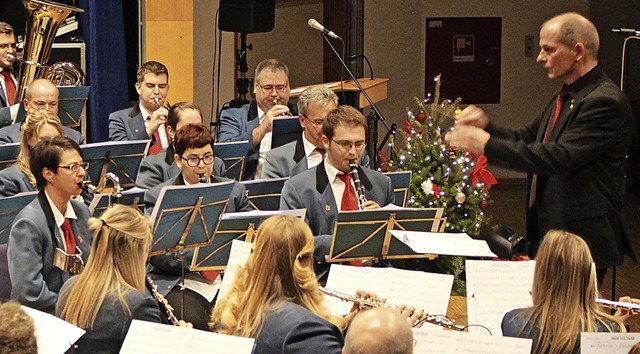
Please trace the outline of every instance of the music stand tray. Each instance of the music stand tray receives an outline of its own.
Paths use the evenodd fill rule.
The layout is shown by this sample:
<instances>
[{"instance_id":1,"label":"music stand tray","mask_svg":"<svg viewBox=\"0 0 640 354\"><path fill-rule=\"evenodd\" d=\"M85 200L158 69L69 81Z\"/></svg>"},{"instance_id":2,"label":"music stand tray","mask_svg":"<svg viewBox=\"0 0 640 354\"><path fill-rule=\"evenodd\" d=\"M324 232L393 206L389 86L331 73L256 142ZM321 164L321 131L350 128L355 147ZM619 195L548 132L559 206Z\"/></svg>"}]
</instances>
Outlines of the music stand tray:
<instances>
[{"instance_id":1,"label":"music stand tray","mask_svg":"<svg viewBox=\"0 0 640 354\"><path fill-rule=\"evenodd\" d=\"M226 208L229 195L233 188L233 181L209 184L201 184L186 186L167 186L162 188L155 206L151 215L153 239L149 256L161 254L172 251L178 252L185 249L203 246L210 244L220 216Z\"/></svg>"},{"instance_id":2,"label":"music stand tray","mask_svg":"<svg viewBox=\"0 0 640 354\"><path fill-rule=\"evenodd\" d=\"M306 209L294 209L292 210L266 211L254 211L223 214L213 236L213 239L210 245L197 248L195 251L190 270L194 271L211 270L222 270L226 269L231 249L232 241L235 239L247 242L254 242L260 224L273 215L288 215L304 219L306 213Z\"/></svg>"},{"instance_id":3,"label":"music stand tray","mask_svg":"<svg viewBox=\"0 0 640 354\"><path fill-rule=\"evenodd\" d=\"M250 206L256 210L279 210L280 200L281 194L284 184L289 178L285 177L286 178L253 180L241 182L245 187Z\"/></svg>"},{"instance_id":4,"label":"music stand tray","mask_svg":"<svg viewBox=\"0 0 640 354\"><path fill-rule=\"evenodd\" d=\"M119 183L123 189L134 187L139 167L148 147L150 140L139 140L135 141L112 141L97 143L86 144L81 146L83 157L85 162L89 162L89 167L87 173L91 182L101 191L106 185L107 180L105 176L107 172L113 172L119 179Z\"/></svg>"},{"instance_id":5,"label":"music stand tray","mask_svg":"<svg viewBox=\"0 0 640 354\"><path fill-rule=\"evenodd\" d=\"M272 136L271 149L281 146L293 141L297 140L301 135L303 130L299 122L298 116L292 116L288 117L278 117L273 119Z\"/></svg>"},{"instance_id":6,"label":"music stand tray","mask_svg":"<svg viewBox=\"0 0 640 354\"><path fill-rule=\"evenodd\" d=\"M418 254L401 241L391 235L390 230L396 229L413 231L418 230L422 231L443 232L446 225L446 217L443 217L444 208L386 208L373 210L340 212L334 227L331 248L327 258L327 262L340 262L354 260L364 260L375 259L379 260L392 259L427 258L434 259L436 255L428 254Z\"/></svg>"},{"instance_id":7,"label":"music stand tray","mask_svg":"<svg viewBox=\"0 0 640 354\"><path fill-rule=\"evenodd\" d=\"M137 188L133 188L122 192L117 204L133 206L144 214L144 195L147 189ZM89 208L92 216L97 217L101 216L107 208L115 202L112 194L95 194L90 204Z\"/></svg>"},{"instance_id":8,"label":"music stand tray","mask_svg":"<svg viewBox=\"0 0 640 354\"><path fill-rule=\"evenodd\" d=\"M395 172L388 172L382 173L387 176L391 179L391 181L394 193L395 200L394 204L401 207L406 207L411 181L412 171L397 171Z\"/></svg>"},{"instance_id":9,"label":"music stand tray","mask_svg":"<svg viewBox=\"0 0 640 354\"><path fill-rule=\"evenodd\" d=\"M5 168L16 162L20 149L20 143L12 143L0 145L0 170Z\"/></svg>"},{"instance_id":10,"label":"music stand tray","mask_svg":"<svg viewBox=\"0 0 640 354\"><path fill-rule=\"evenodd\" d=\"M225 164L227 178L234 179L238 181L242 181L245 166L245 162L250 146L248 141L244 140L244 141L233 142L215 143L214 146L214 154L223 160Z\"/></svg>"},{"instance_id":11,"label":"music stand tray","mask_svg":"<svg viewBox=\"0 0 640 354\"><path fill-rule=\"evenodd\" d=\"M8 241L10 231L16 216L19 212L36 198L38 191L28 192L9 197L0 198L0 244L6 244Z\"/></svg>"}]
</instances>

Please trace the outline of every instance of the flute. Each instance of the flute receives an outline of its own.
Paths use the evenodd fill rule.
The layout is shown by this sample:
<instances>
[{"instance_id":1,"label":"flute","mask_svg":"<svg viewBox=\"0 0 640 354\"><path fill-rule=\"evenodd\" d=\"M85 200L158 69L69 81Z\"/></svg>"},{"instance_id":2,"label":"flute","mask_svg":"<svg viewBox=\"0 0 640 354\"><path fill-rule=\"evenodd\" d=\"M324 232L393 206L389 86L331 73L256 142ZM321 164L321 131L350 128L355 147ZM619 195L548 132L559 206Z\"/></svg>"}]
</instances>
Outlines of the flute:
<instances>
[{"instance_id":1,"label":"flute","mask_svg":"<svg viewBox=\"0 0 640 354\"><path fill-rule=\"evenodd\" d=\"M596 303L597 303L603 306L615 309L625 309L630 311L634 314L636 314L640 313L640 305L626 302L618 302L605 299L596 299Z\"/></svg>"},{"instance_id":2,"label":"flute","mask_svg":"<svg viewBox=\"0 0 640 354\"><path fill-rule=\"evenodd\" d=\"M319 286L319 291L327 295L338 298L344 301L355 303L362 307L371 308L381 308L396 309L398 306L379 301L368 300L337 291L324 288ZM447 317L442 315L432 315L425 313L420 318L413 326L416 327L426 322L457 331L464 331L465 326L455 324L455 322Z\"/></svg>"}]
</instances>

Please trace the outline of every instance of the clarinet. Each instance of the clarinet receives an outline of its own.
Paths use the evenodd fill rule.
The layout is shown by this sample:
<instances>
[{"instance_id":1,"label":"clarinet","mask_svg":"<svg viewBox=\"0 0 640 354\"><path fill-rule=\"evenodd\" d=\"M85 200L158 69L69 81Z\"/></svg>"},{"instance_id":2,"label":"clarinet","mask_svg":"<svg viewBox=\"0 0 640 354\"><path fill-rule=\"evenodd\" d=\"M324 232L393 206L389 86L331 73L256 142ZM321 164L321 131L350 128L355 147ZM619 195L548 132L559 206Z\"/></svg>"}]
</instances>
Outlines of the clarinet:
<instances>
[{"instance_id":1,"label":"clarinet","mask_svg":"<svg viewBox=\"0 0 640 354\"><path fill-rule=\"evenodd\" d=\"M165 297L157 291L157 287L149 276L146 276L145 281L146 288L147 288L155 302L157 303L160 310L164 315L170 324L175 326L179 326L179 320L175 316L168 303Z\"/></svg>"},{"instance_id":2,"label":"clarinet","mask_svg":"<svg viewBox=\"0 0 640 354\"><path fill-rule=\"evenodd\" d=\"M359 210L364 210L363 206L367 201L365 194L365 190L362 184L360 179L358 170L358 166L354 160L349 160L349 164L351 168L352 172L353 182L354 180L355 190L357 195L357 199Z\"/></svg>"}]
</instances>

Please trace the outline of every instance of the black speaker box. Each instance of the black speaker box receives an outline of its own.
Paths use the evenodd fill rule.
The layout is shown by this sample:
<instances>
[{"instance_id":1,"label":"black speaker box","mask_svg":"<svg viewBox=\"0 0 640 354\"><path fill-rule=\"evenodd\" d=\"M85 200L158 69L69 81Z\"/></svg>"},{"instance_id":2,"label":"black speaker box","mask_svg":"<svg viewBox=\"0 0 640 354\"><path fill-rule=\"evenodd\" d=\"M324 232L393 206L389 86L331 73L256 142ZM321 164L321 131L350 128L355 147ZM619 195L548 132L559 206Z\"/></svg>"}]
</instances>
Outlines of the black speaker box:
<instances>
[{"instance_id":1,"label":"black speaker box","mask_svg":"<svg viewBox=\"0 0 640 354\"><path fill-rule=\"evenodd\" d=\"M218 28L223 31L245 33L254 33L269 32L274 29L275 21L275 0L220 0Z\"/></svg>"}]
</instances>

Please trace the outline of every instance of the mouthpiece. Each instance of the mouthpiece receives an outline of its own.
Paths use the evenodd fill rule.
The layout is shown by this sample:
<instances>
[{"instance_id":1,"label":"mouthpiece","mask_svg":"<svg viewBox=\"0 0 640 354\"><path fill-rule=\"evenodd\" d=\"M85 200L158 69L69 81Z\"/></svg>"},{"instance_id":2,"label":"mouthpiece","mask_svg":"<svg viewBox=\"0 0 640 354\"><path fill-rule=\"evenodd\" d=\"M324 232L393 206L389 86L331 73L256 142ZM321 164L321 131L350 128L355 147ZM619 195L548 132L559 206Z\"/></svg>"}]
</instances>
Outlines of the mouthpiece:
<instances>
[{"instance_id":1,"label":"mouthpiece","mask_svg":"<svg viewBox=\"0 0 640 354\"><path fill-rule=\"evenodd\" d=\"M160 98L158 97L154 97L154 100L157 106L160 107L161 107L160 102Z\"/></svg>"},{"instance_id":2,"label":"mouthpiece","mask_svg":"<svg viewBox=\"0 0 640 354\"><path fill-rule=\"evenodd\" d=\"M199 183L206 183L207 181L205 174L199 174L198 179L199 179Z\"/></svg>"},{"instance_id":3,"label":"mouthpiece","mask_svg":"<svg viewBox=\"0 0 640 354\"><path fill-rule=\"evenodd\" d=\"M93 185L92 185L91 181L87 180L84 180L78 183L78 187L84 190L85 190L91 194L95 194L99 192L97 188Z\"/></svg>"}]
</instances>

